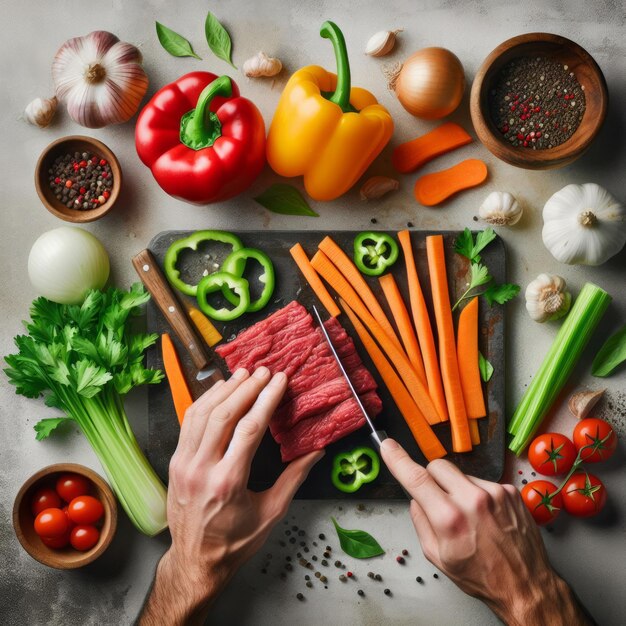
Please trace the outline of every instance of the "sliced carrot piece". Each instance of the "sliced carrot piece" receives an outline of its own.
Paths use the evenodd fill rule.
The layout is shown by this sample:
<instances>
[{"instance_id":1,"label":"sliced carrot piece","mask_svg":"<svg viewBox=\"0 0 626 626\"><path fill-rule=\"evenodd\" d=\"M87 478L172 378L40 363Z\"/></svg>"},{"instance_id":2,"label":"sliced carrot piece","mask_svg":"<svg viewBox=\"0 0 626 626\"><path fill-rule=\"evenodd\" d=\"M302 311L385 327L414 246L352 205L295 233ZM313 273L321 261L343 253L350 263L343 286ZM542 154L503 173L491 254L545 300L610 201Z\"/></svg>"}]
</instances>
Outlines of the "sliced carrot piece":
<instances>
[{"instance_id":1,"label":"sliced carrot piece","mask_svg":"<svg viewBox=\"0 0 626 626\"><path fill-rule=\"evenodd\" d=\"M169 384L172 397L179 424L182 425L185 413L193 402L193 399L186 380L185 375L176 350L169 334L164 333L161 337L162 354L165 372Z\"/></svg>"},{"instance_id":2,"label":"sliced carrot piece","mask_svg":"<svg viewBox=\"0 0 626 626\"><path fill-rule=\"evenodd\" d=\"M488 171L485 163L477 159L468 159L448 169L422 176L415 182L414 194L417 201L424 206L436 206L460 191L480 185L487 179Z\"/></svg>"},{"instance_id":3,"label":"sliced carrot piece","mask_svg":"<svg viewBox=\"0 0 626 626\"><path fill-rule=\"evenodd\" d=\"M356 266L348 256L341 248L330 236L326 236L319 245L318 248L325 254L355 289L373 317L377 320L391 341L402 351L402 346L392 326L371 289Z\"/></svg>"},{"instance_id":4,"label":"sliced carrot piece","mask_svg":"<svg viewBox=\"0 0 626 626\"><path fill-rule=\"evenodd\" d=\"M471 441L473 446L480 444L480 437L478 421L475 419L469 419L468 422L470 434Z\"/></svg>"},{"instance_id":5,"label":"sliced carrot piece","mask_svg":"<svg viewBox=\"0 0 626 626\"><path fill-rule=\"evenodd\" d=\"M452 315L449 294L445 260L443 236L438 235L426 237L426 245L433 302L438 334L441 371L446 401L450 418L453 451L458 452L471 451L472 445L459 372Z\"/></svg>"},{"instance_id":6,"label":"sliced carrot piece","mask_svg":"<svg viewBox=\"0 0 626 626\"><path fill-rule=\"evenodd\" d=\"M460 314L457 332L457 357L460 377L466 411L468 418L479 418L486 416L486 410L479 366L478 341L478 322L479 304L478 297L474 297L463 309Z\"/></svg>"},{"instance_id":7,"label":"sliced carrot piece","mask_svg":"<svg viewBox=\"0 0 626 626\"><path fill-rule=\"evenodd\" d=\"M388 337L379 323L373 317L352 286L322 251L318 251L311 261L312 265L324 279L350 307L369 329L394 365L420 410L430 424L439 423L439 417L426 388L417 375L404 352L395 345Z\"/></svg>"},{"instance_id":8,"label":"sliced carrot piece","mask_svg":"<svg viewBox=\"0 0 626 626\"><path fill-rule=\"evenodd\" d=\"M296 243L290 250L290 253L307 282L331 317L338 317L341 311L311 264L307 255L300 243Z\"/></svg>"},{"instance_id":9,"label":"sliced carrot piece","mask_svg":"<svg viewBox=\"0 0 626 626\"><path fill-rule=\"evenodd\" d=\"M424 363L429 393L440 417L440 421L448 421L448 411L443 388L439 364L430 319L419 280L409 231L402 231L398 233L398 238L402 247L405 259L412 314Z\"/></svg>"},{"instance_id":10,"label":"sliced carrot piece","mask_svg":"<svg viewBox=\"0 0 626 626\"><path fill-rule=\"evenodd\" d=\"M445 456L446 451L413 399L402 381L398 376L387 359L365 327L360 321L357 316L344 301L340 299L341 304L352 323L359 337L390 393L422 452L428 461Z\"/></svg>"},{"instance_id":11,"label":"sliced carrot piece","mask_svg":"<svg viewBox=\"0 0 626 626\"><path fill-rule=\"evenodd\" d=\"M404 346L405 351L411 364L422 381L424 385L427 385L427 381L420 349L407 309L393 274L389 273L379 277L379 282L393 316Z\"/></svg>"},{"instance_id":12,"label":"sliced carrot piece","mask_svg":"<svg viewBox=\"0 0 626 626\"><path fill-rule=\"evenodd\" d=\"M209 347L212 347L221 341L223 337L208 318L203 313L193 306L189 306L187 310L188 314L194 325L203 338L206 343Z\"/></svg>"},{"instance_id":13,"label":"sliced carrot piece","mask_svg":"<svg viewBox=\"0 0 626 626\"><path fill-rule=\"evenodd\" d=\"M472 142L472 137L458 124L451 122L447 122L429 132L410 141L398 145L394 150L392 156L392 162L395 169L402 173L410 172L421 167L431 160L443 154L456 149Z\"/></svg>"}]
</instances>

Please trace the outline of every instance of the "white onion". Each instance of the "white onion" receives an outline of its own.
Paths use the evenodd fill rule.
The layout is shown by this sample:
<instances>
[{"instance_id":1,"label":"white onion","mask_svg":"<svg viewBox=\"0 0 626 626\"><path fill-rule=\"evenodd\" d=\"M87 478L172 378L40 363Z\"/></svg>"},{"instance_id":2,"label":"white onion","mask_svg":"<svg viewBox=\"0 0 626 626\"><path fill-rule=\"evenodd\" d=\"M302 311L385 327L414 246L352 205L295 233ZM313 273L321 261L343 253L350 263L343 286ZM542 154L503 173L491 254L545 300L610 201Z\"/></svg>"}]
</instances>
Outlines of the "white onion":
<instances>
[{"instance_id":1,"label":"white onion","mask_svg":"<svg viewBox=\"0 0 626 626\"><path fill-rule=\"evenodd\" d=\"M65 304L80 304L89 289L101 289L106 284L110 270L109 257L102 243L93 234L79 228L64 226L44 233L36 240L31 249L28 261L28 274L32 285L39 294L54 302Z\"/></svg>"}]
</instances>

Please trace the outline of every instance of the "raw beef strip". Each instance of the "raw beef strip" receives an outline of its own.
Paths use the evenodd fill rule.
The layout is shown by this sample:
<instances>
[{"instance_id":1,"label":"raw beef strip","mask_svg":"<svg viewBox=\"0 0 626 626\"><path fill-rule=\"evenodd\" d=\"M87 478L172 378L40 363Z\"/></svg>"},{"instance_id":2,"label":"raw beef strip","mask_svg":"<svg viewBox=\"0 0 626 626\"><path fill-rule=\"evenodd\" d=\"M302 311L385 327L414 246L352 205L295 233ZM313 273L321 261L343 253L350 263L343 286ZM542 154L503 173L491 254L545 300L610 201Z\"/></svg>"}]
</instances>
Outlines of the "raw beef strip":
<instances>
[{"instance_id":1,"label":"raw beef strip","mask_svg":"<svg viewBox=\"0 0 626 626\"><path fill-rule=\"evenodd\" d=\"M283 434L281 440L281 455L283 462L287 462L314 450L319 450L347 435L365 424L365 419L355 400L351 398L346 400L321 416L315 416L300 422L289 431ZM382 403L375 391L370 391L362 397L363 404L371 417L375 417L382 409Z\"/></svg>"}]
</instances>

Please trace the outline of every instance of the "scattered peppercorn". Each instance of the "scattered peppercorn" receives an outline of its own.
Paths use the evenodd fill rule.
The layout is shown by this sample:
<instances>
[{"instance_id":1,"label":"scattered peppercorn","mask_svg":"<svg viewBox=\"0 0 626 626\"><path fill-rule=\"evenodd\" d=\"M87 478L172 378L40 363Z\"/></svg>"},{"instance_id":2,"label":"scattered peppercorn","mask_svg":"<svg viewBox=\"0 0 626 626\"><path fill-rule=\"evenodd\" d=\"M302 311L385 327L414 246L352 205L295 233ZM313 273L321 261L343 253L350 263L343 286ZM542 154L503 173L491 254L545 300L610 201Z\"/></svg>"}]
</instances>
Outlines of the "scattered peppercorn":
<instances>
[{"instance_id":1,"label":"scattered peppercorn","mask_svg":"<svg viewBox=\"0 0 626 626\"><path fill-rule=\"evenodd\" d=\"M305 541L301 541L300 540L299 545L302 547L306 546L306 542Z\"/></svg>"},{"instance_id":2,"label":"scattered peppercorn","mask_svg":"<svg viewBox=\"0 0 626 626\"><path fill-rule=\"evenodd\" d=\"M362 589L358 589L357 592L359 596L363 596L365 595L363 590Z\"/></svg>"},{"instance_id":3,"label":"scattered peppercorn","mask_svg":"<svg viewBox=\"0 0 626 626\"><path fill-rule=\"evenodd\" d=\"M323 541L324 539L325 541L325 537L324 533L320 533L318 536L319 539Z\"/></svg>"},{"instance_id":4,"label":"scattered peppercorn","mask_svg":"<svg viewBox=\"0 0 626 626\"><path fill-rule=\"evenodd\" d=\"M357 510L360 511L364 511L365 509L365 505L361 503L360 502L357 506Z\"/></svg>"},{"instance_id":5,"label":"scattered peppercorn","mask_svg":"<svg viewBox=\"0 0 626 626\"><path fill-rule=\"evenodd\" d=\"M326 550L323 554L324 557L326 558L330 558L330 553L327 551Z\"/></svg>"},{"instance_id":6,"label":"scattered peppercorn","mask_svg":"<svg viewBox=\"0 0 626 626\"><path fill-rule=\"evenodd\" d=\"M305 600L304 599L304 595L302 593L298 593L296 596L297 599L301 601Z\"/></svg>"},{"instance_id":7,"label":"scattered peppercorn","mask_svg":"<svg viewBox=\"0 0 626 626\"><path fill-rule=\"evenodd\" d=\"M310 577L308 574L304 576L304 579L308 581L309 579L310 581Z\"/></svg>"},{"instance_id":8,"label":"scattered peppercorn","mask_svg":"<svg viewBox=\"0 0 626 626\"><path fill-rule=\"evenodd\" d=\"M403 549L402 551L402 555L404 556L408 556L408 554L409 554L407 549Z\"/></svg>"},{"instance_id":9,"label":"scattered peppercorn","mask_svg":"<svg viewBox=\"0 0 626 626\"><path fill-rule=\"evenodd\" d=\"M377 219L374 217L373 218L372 217L370 221L372 224L376 224L377 223Z\"/></svg>"},{"instance_id":10,"label":"scattered peppercorn","mask_svg":"<svg viewBox=\"0 0 626 626\"><path fill-rule=\"evenodd\" d=\"M325 583L327 582L327 577L323 575L321 575L319 579L320 579L320 582Z\"/></svg>"},{"instance_id":11,"label":"scattered peppercorn","mask_svg":"<svg viewBox=\"0 0 626 626\"><path fill-rule=\"evenodd\" d=\"M326 547L326 551L329 551L329 553L332 549L330 545L327 545Z\"/></svg>"},{"instance_id":12,"label":"scattered peppercorn","mask_svg":"<svg viewBox=\"0 0 626 626\"><path fill-rule=\"evenodd\" d=\"M317 561L318 559L319 558L315 555L314 555L311 557L313 561Z\"/></svg>"},{"instance_id":13,"label":"scattered peppercorn","mask_svg":"<svg viewBox=\"0 0 626 626\"><path fill-rule=\"evenodd\" d=\"M522 479L522 484L526 485L528 482L526 479Z\"/></svg>"},{"instance_id":14,"label":"scattered peppercorn","mask_svg":"<svg viewBox=\"0 0 626 626\"><path fill-rule=\"evenodd\" d=\"M423 584L423 580L421 576L417 576L416 579L417 582L421 584L422 582Z\"/></svg>"},{"instance_id":15,"label":"scattered peppercorn","mask_svg":"<svg viewBox=\"0 0 626 626\"><path fill-rule=\"evenodd\" d=\"M305 566L307 565L308 561L306 559L302 558L300 558L298 562L299 562L300 565Z\"/></svg>"},{"instance_id":16,"label":"scattered peppercorn","mask_svg":"<svg viewBox=\"0 0 626 626\"><path fill-rule=\"evenodd\" d=\"M307 553L310 551L309 548L305 546L304 548L304 552Z\"/></svg>"},{"instance_id":17,"label":"scattered peppercorn","mask_svg":"<svg viewBox=\"0 0 626 626\"><path fill-rule=\"evenodd\" d=\"M523 474L523 471L522 470L518 470L518 474L521 475Z\"/></svg>"},{"instance_id":18,"label":"scattered peppercorn","mask_svg":"<svg viewBox=\"0 0 626 626\"><path fill-rule=\"evenodd\" d=\"M373 572L372 573L371 571L367 573L367 576L370 578L374 579L375 576Z\"/></svg>"},{"instance_id":19,"label":"scattered peppercorn","mask_svg":"<svg viewBox=\"0 0 626 626\"><path fill-rule=\"evenodd\" d=\"M298 532L298 527L297 525L293 525L292 527L292 531L296 532L297 530Z\"/></svg>"},{"instance_id":20,"label":"scattered peppercorn","mask_svg":"<svg viewBox=\"0 0 626 626\"><path fill-rule=\"evenodd\" d=\"M286 561L290 562L292 559L292 557L290 556L286 556Z\"/></svg>"},{"instance_id":21,"label":"scattered peppercorn","mask_svg":"<svg viewBox=\"0 0 626 626\"><path fill-rule=\"evenodd\" d=\"M341 561L337 560L334 563L335 567L336 567L340 568L342 565Z\"/></svg>"},{"instance_id":22,"label":"scattered peppercorn","mask_svg":"<svg viewBox=\"0 0 626 626\"><path fill-rule=\"evenodd\" d=\"M402 565L405 564L405 559L401 556L397 556L396 559L397 562Z\"/></svg>"},{"instance_id":23,"label":"scattered peppercorn","mask_svg":"<svg viewBox=\"0 0 626 626\"><path fill-rule=\"evenodd\" d=\"M286 536L290 536L291 535L291 531L289 530L285 530L285 534Z\"/></svg>"},{"instance_id":24,"label":"scattered peppercorn","mask_svg":"<svg viewBox=\"0 0 626 626\"><path fill-rule=\"evenodd\" d=\"M328 566L328 564L327 560L323 559L322 558L321 564L324 566Z\"/></svg>"},{"instance_id":25,"label":"scattered peppercorn","mask_svg":"<svg viewBox=\"0 0 626 626\"><path fill-rule=\"evenodd\" d=\"M477 217L479 216L474 216L472 217L473 221L477 222L479 218Z\"/></svg>"},{"instance_id":26,"label":"scattered peppercorn","mask_svg":"<svg viewBox=\"0 0 626 626\"><path fill-rule=\"evenodd\" d=\"M536 472L532 471L534 472L531 472L531 474L534 478L536 476Z\"/></svg>"},{"instance_id":27,"label":"scattered peppercorn","mask_svg":"<svg viewBox=\"0 0 626 626\"><path fill-rule=\"evenodd\" d=\"M382 582L382 576L380 574L376 574L374 578L375 578L375 580L380 582L381 580Z\"/></svg>"},{"instance_id":28,"label":"scattered peppercorn","mask_svg":"<svg viewBox=\"0 0 626 626\"><path fill-rule=\"evenodd\" d=\"M314 568L315 567L311 564L313 563L307 562L306 567L308 569L313 570Z\"/></svg>"},{"instance_id":29,"label":"scattered peppercorn","mask_svg":"<svg viewBox=\"0 0 626 626\"><path fill-rule=\"evenodd\" d=\"M303 536L305 535L305 531L303 530L299 530L297 534L299 535L297 536Z\"/></svg>"},{"instance_id":30,"label":"scattered peppercorn","mask_svg":"<svg viewBox=\"0 0 626 626\"><path fill-rule=\"evenodd\" d=\"M291 537L289 540L289 543L294 544L296 543L296 539L295 537Z\"/></svg>"},{"instance_id":31,"label":"scattered peppercorn","mask_svg":"<svg viewBox=\"0 0 626 626\"><path fill-rule=\"evenodd\" d=\"M350 578L354 577L353 576L353 573L350 571L347 572L347 577Z\"/></svg>"},{"instance_id":32,"label":"scattered peppercorn","mask_svg":"<svg viewBox=\"0 0 626 626\"><path fill-rule=\"evenodd\" d=\"M391 595L391 590L387 588L385 589L384 590L384 594L388 596Z\"/></svg>"},{"instance_id":33,"label":"scattered peppercorn","mask_svg":"<svg viewBox=\"0 0 626 626\"><path fill-rule=\"evenodd\" d=\"M407 227L410 228L411 228L415 225L410 221L407 222Z\"/></svg>"},{"instance_id":34,"label":"scattered peppercorn","mask_svg":"<svg viewBox=\"0 0 626 626\"><path fill-rule=\"evenodd\" d=\"M438 579L439 577L437 573L434 573L433 576L433 578Z\"/></svg>"},{"instance_id":35,"label":"scattered peppercorn","mask_svg":"<svg viewBox=\"0 0 626 626\"><path fill-rule=\"evenodd\" d=\"M314 547L317 547L318 545L316 541L313 541L312 544Z\"/></svg>"},{"instance_id":36,"label":"scattered peppercorn","mask_svg":"<svg viewBox=\"0 0 626 626\"><path fill-rule=\"evenodd\" d=\"M346 575L342 574L339 576L339 580L342 582L346 582L347 580L347 579Z\"/></svg>"},{"instance_id":37,"label":"scattered peppercorn","mask_svg":"<svg viewBox=\"0 0 626 626\"><path fill-rule=\"evenodd\" d=\"M308 588L312 588L313 587L313 583L311 581L307 581L305 584Z\"/></svg>"},{"instance_id":38,"label":"scattered peppercorn","mask_svg":"<svg viewBox=\"0 0 626 626\"><path fill-rule=\"evenodd\" d=\"M280 540L279 543L280 546L282 547L286 547L286 543L284 541Z\"/></svg>"},{"instance_id":39,"label":"scattered peppercorn","mask_svg":"<svg viewBox=\"0 0 626 626\"><path fill-rule=\"evenodd\" d=\"M301 558L302 557L302 553L301 552L297 552L296 555L297 558Z\"/></svg>"}]
</instances>

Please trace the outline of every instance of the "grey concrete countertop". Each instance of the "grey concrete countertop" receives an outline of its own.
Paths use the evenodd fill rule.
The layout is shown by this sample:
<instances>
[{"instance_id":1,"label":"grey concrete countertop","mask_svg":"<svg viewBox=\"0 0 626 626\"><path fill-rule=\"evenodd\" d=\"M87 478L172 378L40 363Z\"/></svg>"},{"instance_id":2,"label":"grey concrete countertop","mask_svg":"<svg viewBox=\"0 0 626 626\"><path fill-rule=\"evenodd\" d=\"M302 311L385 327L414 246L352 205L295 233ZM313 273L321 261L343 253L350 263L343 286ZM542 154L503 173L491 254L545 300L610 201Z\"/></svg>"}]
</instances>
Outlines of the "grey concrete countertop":
<instances>
[{"instance_id":1,"label":"grey concrete countertop","mask_svg":"<svg viewBox=\"0 0 626 626\"><path fill-rule=\"evenodd\" d=\"M510 190L524 205L526 214L518 226L500 231L509 251L510 280L524 286L541 271L561 274L576 293L588 279L609 290L616 298L602 325L602 336L617 328L626 319L625 252L599 268L559 266L541 243L541 208L550 195L568 183L598 182L626 201L626 123L625 4L619 0L492 2L485 0L399 0L351 2L316 0L310 2L218 0L210 6L229 28L234 42L234 60L238 66L260 49L282 59L286 69L276 80L251 81L211 55L202 36L206 2L124 2L120 0L35 2L1 0L3 31L0 41L0 150L2 201L0 260L1 355L8 354L35 293L27 281L26 260L33 241L43 232L62 224L39 203L33 183L33 170L40 151L56 137L83 132L101 139L116 152L125 173L123 195L111 215L86 227L103 241L111 256L113 282L126 286L136 278L128 259L160 231L173 228L356 229L369 227L373 216L382 228L399 229L410 220L419 229L456 229L475 225L478 204L492 189ZM62 109L53 126L41 131L18 118L32 98L52 93L50 66L55 51L68 38L104 28L141 47L151 83L149 93L189 71L202 69L232 74L245 94L260 106L268 125L289 73L310 62L333 68L331 46L317 35L324 19L333 19L343 28L350 51L354 84L370 89L391 112L397 125L391 144L371 168L370 174L391 174L390 147L428 130L433 124L409 117L386 87L381 68L401 60L418 48L433 45L449 47L462 59L469 83L484 57L501 41L523 32L550 31L575 39L595 57L605 73L611 96L610 114L600 136L586 155L571 166L556 171L530 172L505 165L476 143L463 149L463 158L476 156L488 162L491 177L485 186L463 194L438 209L422 209L411 196L415 175L403 176L400 191L377 203L361 203L356 188L339 201L315 205L321 216L317 219L271 215L250 199L277 178L267 169L249 193L220 207L197 208L165 196L136 156L133 138L134 122L95 131L79 128ZM282 560L287 552L279 544L286 526L279 525L262 553L243 569L214 608L215 624L370 624L487 625L498 621L481 603L463 594L423 559L404 502L367 503L364 510L334 502L300 502L293 505L286 521L306 530L310 539L323 532L332 537L329 516L334 514L343 526L366 528L387 548L388 554L371 565L345 560L358 575L367 595L358 597L355 584L341 584L334 569L327 590L318 584L308 591L299 573L281 582L276 561L262 574L267 552ZM17 397L2 374L0 384L0 622L4 624L129 624L135 618L148 590L157 561L168 544L167 536L149 539L137 533L123 515L112 547L99 561L79 571L59 572L34 562L17 543L10 522L13 499L21 483L38 468L57 461L77 461L102 470L82 435L72 432L39 443L31 427L41 417L55 415L40 402ZM626 491L623 442L616 457L597 470L611 494L606 512L595 520L560 519L544 537L553 562L602 625L623 625L626 603L624 588ZM526 315L522 296L508 306L507 381L509 412L520 398L556 332L556 325L537 325ZM154 32L155 18L188 37L204 61L172 58L161 48ZM395 54L381 60L363 55L366 40L377 30L403 28ZM610 400L599 412L613 417L624 437L624 369L606 382ZM139 393L129 398L129 411L140 441L145 441L147 420L145 395ZM590 358L600 339L596 336L572 382L600 387L589 375ZM381 573L394 596L388 598L365 574L370 567ZM460 153L447 155L426 166L424 172L446 168L459 160ZM523 461L507 472L517 486L530 471ZM570 430L574 420L563 406L556 413L557 426ZM467 97L453 118L469 128ZM406 566L399 566L393 557L404 547L410 551ZM303 604L294 597L298 591L307 591Z\"/></svg>"}]
</instances>

